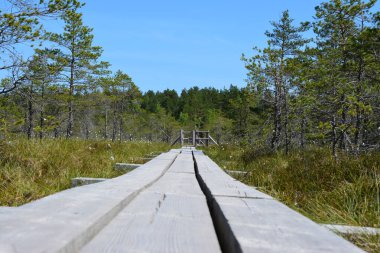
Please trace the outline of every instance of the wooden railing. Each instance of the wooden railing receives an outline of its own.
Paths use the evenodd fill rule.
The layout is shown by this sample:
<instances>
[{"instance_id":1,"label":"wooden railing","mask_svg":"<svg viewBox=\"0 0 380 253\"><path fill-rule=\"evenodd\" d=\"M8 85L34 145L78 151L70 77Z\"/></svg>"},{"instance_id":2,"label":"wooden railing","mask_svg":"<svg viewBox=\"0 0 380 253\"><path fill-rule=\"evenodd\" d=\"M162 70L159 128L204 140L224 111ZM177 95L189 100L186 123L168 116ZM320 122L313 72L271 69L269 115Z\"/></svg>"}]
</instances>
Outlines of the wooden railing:
<instances>
[{"instance_id":1,"label":"wooden railing","mask_svg":"<svg viewBox=\"0 0 380 253\"><path fill-rule=\"evenodd\" d=\"M198 130L188 131L182 130L181 128L179 137L172 143L172 146L176 144L176 143L180 143L182 147L187 146L195 147L198 146L209 146L210 143L217 145L219 144L217 142L211 136L209 131L202 131Z\"/></svg>"}]
</instances>

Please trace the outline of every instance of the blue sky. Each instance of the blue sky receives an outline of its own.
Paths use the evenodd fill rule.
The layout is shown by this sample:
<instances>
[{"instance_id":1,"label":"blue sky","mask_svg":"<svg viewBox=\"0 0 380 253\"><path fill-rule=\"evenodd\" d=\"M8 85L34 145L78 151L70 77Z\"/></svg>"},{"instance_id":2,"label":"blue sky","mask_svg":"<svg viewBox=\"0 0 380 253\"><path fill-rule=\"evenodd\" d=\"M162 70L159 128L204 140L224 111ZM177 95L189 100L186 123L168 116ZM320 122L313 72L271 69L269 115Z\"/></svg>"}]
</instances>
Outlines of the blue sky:
<instances>
[{"instance_id":1,"label":"blue sky","mask_svg":"<svg viewBox=\"0 0 380 253\"><path fill-rule=\"evenodd\" d=\"M82 10L85 24L94 28L95 44L104 47L103 60L108 61L112 64L112 70L120 69L130 75L142 91L172 89L179 91L196 85L200 87L210 86L220 89L227 87L231 84L241 87L245 85L245 73L244 65L240 58L242 53L250 54L253 46L265 47L266 41L264 32L270 28L269 21L279 19L282 11L288 9L296 22L311 20L314 13L314 6L323 1L301 0L217 0L196 0L186 1L176 0L124 1L118 0L96 1L92 0L86 3Z\"/></svg>"}]
</instances>

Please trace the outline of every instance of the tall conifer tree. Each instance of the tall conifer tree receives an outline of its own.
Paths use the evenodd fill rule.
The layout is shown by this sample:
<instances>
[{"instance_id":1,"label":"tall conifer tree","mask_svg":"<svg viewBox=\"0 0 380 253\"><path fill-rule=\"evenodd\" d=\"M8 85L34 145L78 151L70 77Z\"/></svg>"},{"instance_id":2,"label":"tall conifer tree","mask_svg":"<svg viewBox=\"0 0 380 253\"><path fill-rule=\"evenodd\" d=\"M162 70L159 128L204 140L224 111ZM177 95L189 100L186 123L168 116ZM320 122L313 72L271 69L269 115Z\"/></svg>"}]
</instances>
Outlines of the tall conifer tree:
<instances>
[{"instance_id":1,"label":"tall conifer tree","mask_svg":"<svg viewBox=\"0 0 380 253\"><path fill-rule=\"evenodd\" d=\"M68 85L69 90L68 99L68 117L67 122L66 137L69 138L73 135L74 113L74 96L76 89L85 84L88 75L95 74L102 68L107 66L107 64L103 62L97 62L102 53L102 48L98 46L93 46L93 34L92 36L93 29L83 24L82 18L82 14L78 12L78 8L73 8L65 12L65 15L62 17L65 23L64 32L63 34L49 33L48 38L59 45L63 53L63 57L62 60L65 66L66 78L66 82Z\"/></svg>"}]
</instances>

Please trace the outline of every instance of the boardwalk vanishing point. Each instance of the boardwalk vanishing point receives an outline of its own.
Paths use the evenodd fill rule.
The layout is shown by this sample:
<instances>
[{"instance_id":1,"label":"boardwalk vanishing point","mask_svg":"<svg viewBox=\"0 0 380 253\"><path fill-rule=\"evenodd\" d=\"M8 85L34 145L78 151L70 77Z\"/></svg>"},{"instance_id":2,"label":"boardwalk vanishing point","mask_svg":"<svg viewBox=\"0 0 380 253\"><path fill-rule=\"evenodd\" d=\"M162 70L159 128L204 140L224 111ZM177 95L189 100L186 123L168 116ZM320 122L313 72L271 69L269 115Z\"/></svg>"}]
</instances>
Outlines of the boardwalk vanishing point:
<instances>
[{"instance_id":1,"label":"boardwalk vanishing point","mask_svg":"<svg viewBox=\"0 0 380 253\"><path fill-rule=\"evenodd\" d=\"M0 253L33 252L84 252L88 253L107 252L157 252L182 253L193 252L198 253L283 252L363 252L362 250L325 228L317 224L269 196L232 178L221 169L208 157L194 148L182 148L169 151L158 156L145 164L122 176L97 183L69 189L16 208L0 208Z\"/></svg>"}]
</instances>

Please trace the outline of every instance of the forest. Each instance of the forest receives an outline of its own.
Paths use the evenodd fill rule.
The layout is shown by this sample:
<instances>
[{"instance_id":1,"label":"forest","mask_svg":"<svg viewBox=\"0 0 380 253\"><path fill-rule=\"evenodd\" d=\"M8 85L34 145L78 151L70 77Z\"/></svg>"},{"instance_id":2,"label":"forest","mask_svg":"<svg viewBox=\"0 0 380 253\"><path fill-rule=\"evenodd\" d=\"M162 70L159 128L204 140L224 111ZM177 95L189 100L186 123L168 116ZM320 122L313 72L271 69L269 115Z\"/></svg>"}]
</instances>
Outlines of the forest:
<instances>
[{"instance_id":1,"label":"forest","mask_svg":"<svg viewBox=\"0 0 380 253\"><path fill-rule=\"evenodd\" d=\"M380 84L379 80L380 62L380 12L373 7L377 1L342 0L326 1L315 7L315 15L310 20L296 24L286 9L279 20L271 21L272 29L265 32L268 45L264 48L253 47L253 52L245 52L241 58L247 71L246 84L242 87L233 84L229 87L221 90L210 87L185 89L179 94L174 90L155 91L152 83L152 90L143 93L124 69L112 73L109 68L112 63L101 61L102 47L93 44L93 29L83 23L81 8L84 4L74 0L57 1L49 0L36 4L26 1L6 1L7 7L1 13L0 26L1 70L0 99L0 139L23 136L29 139L59 138L108 139L115 141L143 140L173 142L180 128L210 130L217 142L259 146L275 151L302 150L309 146L328 146L335 157L342 151L356 153L380 148ZM64 25L62 34L45 30L43 25L53 19L61 19ZM28 58L23 57L21 45L33 45L34 55Z\"/></svg>"}]
</instances>

